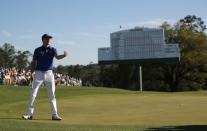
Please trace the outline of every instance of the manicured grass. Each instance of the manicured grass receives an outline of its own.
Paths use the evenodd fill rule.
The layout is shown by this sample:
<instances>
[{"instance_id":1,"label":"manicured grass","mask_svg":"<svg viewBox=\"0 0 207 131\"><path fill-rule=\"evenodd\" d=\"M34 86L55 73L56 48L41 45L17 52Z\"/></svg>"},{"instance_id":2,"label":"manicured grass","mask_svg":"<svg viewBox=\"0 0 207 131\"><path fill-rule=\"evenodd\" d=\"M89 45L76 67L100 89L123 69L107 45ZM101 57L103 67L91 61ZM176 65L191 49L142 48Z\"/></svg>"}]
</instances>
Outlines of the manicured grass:
<instances>
[{"instance_id":1,"label":"manicured grass","mask_svg":"<svg viewBox=\"0 0 207 131\"><path fill-rule=\"evenodd\" d=\"M123 131L128 130L132 131L143 130L161 130L159 129L168 130L174 129L181 130L188 130L192 129L207 130L206 124L207 124L207 91L173 93L157 92L140 92L109 88L75 87L57 87L56 91L56 95L59 113L63 117L63 121L51 121L49 101L47 96L47 92L46 88L41 88L37 97L34 118L34 120L30 121L22 120L20 116L26 112L30 87L12 87L0 86L0 130L8 130L43 131L59 130L62 131L66 130L79 131L83 130L90 131Z\"/></svg>"}]
</instances>

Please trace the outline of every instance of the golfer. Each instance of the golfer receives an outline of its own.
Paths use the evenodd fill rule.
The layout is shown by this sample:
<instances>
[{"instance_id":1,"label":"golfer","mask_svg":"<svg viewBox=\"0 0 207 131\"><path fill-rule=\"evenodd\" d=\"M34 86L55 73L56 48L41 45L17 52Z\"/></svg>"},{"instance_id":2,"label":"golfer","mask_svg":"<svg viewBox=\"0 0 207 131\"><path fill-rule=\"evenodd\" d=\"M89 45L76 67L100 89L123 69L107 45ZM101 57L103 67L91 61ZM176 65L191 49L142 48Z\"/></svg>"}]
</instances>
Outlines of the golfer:
<instances>
[{"instance_id":1,"label":"golfer","mask_svg":"<svg viewBox=\"0 0 207 131\"><path fill-rule=\"evenodd\" d=\"M51 108L52 120L62 120L62 118L58 115L56 102L55 93L55 82L53 73L52 68L53 70L53 59L54 57L59 60L67 56L68 54L65 50L63 55L58 55L56 49L50 45L50 41L52 38L53 37L47 34L43 34L45 35L42 35L42 39L43 45L35 49L32 62L33 70L35 69L35 73L30 96L29 101L28 109L27 114L22 116L23 119L30 120L33 118L34 106L35 99L37 95L39 87L40 87L43 82L46 84L48 92L50 103Z\"/></svg>"}]
</instances>

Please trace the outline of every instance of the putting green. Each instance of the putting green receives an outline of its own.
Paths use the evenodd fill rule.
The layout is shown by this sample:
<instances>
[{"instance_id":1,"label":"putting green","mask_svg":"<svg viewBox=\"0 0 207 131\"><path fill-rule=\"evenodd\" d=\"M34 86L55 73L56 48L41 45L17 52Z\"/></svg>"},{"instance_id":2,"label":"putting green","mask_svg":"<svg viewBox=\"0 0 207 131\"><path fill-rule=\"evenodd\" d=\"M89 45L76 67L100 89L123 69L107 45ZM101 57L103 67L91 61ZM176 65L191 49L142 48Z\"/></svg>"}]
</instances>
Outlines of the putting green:
<instances>
[{"instance_id":1,"label":"putting green","mask_svg":"<svg viewBox=\"0 0 207 131\"><path fill-rule=\"evenodd\" d=\"M97 88L75 87L57 87L56 93L59 115L64 119L61 121L51 121L49 101L47 96L47 92L45 88L40 88L36 101L34 120L30 121L22 120L20 116L26 112L29 93L29 87L12 87L0 86L0 130L49 130L95 130L93 131L102 130L144 130L160 128L164 128L169 126L173 128L186 126L187 127L195 125L200 127L207 124L207 92L203 91L195 92L167 93L161 92L141 92L143 93L118 89L108 88Z\"/></svg>"}]
</instances>

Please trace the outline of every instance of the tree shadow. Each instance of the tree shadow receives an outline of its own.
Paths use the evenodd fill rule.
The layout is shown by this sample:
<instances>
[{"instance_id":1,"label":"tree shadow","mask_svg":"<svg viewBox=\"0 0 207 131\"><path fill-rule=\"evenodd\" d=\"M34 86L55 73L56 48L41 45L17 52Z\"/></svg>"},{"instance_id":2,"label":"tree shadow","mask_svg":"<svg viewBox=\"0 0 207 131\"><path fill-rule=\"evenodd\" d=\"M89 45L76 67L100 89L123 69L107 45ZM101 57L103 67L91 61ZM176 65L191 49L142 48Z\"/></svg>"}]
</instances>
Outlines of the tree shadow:
<instances>
[{"instance_id":1,"label":"tree shadow","mask_svg":"<svg viewBox=\"0 0 207 131\"><path fill-rule=\"evenodd\" d=\"M147 131L207 131L207 125L186 125L182 126L170 126L164 127L152 128L148 128Z\"/></svg>"}]
</instances>

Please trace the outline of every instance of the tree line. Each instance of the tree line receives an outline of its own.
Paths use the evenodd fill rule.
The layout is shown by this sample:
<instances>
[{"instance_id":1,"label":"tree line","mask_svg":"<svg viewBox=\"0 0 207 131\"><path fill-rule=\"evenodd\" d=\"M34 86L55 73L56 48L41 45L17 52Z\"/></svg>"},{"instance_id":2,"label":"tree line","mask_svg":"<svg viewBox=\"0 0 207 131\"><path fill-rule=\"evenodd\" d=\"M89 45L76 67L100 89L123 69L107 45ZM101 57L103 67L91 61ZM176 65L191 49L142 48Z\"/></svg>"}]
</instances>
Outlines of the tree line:
<instances>
[{"instance_id":1,"label":"tree line","mask_svg":"<svg viewBox=\"0 0 207 131\"><path fill-rule=\"evenodd\" d=\"M4 67L9 68L15 67L21 69L25 69L29 68L29 58L32 54L28 51L20 51L16 50L14 46L13 45L9 43L4 43L6 44L2 44L4 45L0 47L0 67Z\"/></svg>"},{"instance_id":2,"label":"tree line","mask_svg":"<svg viewBox=\"0 0 207 131\"><path fill-rule=\"evenodd\" d=\"M143 86L144 90L169 91L173 92L178 91L189 91L196 90L207 89L207 36L205 32L206 26L204 22L201 18L194 15L189 15L179 20L176 24L172 25L167 22L163 22L161 26L165 32L165 39L166 43L179 43L180 50L181 56L180 62L176 63L164 63L142 64L143 70ZM139 69L137 64L127 64L105 65L90 64L88 65L72 65L64 66L60 65L53 70L63 74L67 74L73 77L82 79L83 85L88 86L99 86L120 88L132 90L139 90ZM0 66L9 67L16 66L19 68L29 68L29 62L28 58L32 55L29 51L15 51L14 47L6 42L0 49Z\"/></svg>"}]
</instances>

